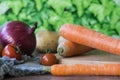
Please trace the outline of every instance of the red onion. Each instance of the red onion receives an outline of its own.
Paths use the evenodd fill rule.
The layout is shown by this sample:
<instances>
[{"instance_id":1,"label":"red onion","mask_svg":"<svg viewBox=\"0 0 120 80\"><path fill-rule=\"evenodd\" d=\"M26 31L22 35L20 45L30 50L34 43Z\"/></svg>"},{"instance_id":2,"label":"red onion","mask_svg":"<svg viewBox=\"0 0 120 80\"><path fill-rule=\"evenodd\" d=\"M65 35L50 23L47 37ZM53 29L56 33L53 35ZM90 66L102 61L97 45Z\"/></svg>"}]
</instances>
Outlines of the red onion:
<instances>
[{"instance_id":1,"label":"red onion","mask_svg":"<svg viewBox=\"0 0 120 80\"><path fill-rule=\"evenodd\" d=\"M1 31L0 36L0 40L3 46L7 45L8 44L14 44L19 47L19 48L23 54L31 55L32 54L36 47L36 38L34 32L37 27L37 23L35 23L33 28L30 27L26 24L22 22L18 21L13 21L5 23Z\"/></svg>"}]
</instances>

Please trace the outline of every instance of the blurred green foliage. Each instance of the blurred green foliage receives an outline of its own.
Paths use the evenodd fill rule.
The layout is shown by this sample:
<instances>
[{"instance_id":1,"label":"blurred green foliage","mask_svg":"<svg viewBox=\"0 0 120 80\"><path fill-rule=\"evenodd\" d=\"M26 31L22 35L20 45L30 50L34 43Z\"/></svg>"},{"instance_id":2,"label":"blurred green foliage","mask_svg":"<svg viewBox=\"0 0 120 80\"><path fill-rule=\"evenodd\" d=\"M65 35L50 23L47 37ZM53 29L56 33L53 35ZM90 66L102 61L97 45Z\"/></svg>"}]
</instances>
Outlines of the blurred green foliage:
<instances>
[{"instance_id":1,"label":"blurred green foliage","mask_svg":"<svg viewBox=\"0 0 120 80\"><path fill-rule=\"evenodd\" d=\"M59 31L60 26L63 24L68 23L72 23L81 25L95 30L100 32L111 36L116 35L120 35L120 0L0 0L0 25L1 25L8 21L14 20L18 20L23 21L28 24L32 26L36 21L38 22L39 26L37 30L38 31L42 29L46 29L55 31Z\"/></svg>"}]
</instances>

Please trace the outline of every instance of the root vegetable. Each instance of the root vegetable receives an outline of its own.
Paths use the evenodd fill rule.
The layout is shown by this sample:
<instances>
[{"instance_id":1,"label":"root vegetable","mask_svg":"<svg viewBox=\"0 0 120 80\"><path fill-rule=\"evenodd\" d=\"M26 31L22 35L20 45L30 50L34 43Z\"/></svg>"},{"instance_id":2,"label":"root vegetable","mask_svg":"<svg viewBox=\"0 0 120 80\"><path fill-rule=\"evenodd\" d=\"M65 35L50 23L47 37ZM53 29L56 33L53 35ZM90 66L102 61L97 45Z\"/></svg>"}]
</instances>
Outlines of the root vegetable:
<instances>
[{"instance_id":1,"label":"root vegetable","mask_svg":"<svg viewBox=\"0 0 120 80\"><path fill-rule=\"evenodd\" d=\"M60 35L61 35L65 38L78 44L86 45L87 46L100 50L114 54L119 55L120 55L120 39L115 38L108 36L104 34L102 34L96 31L83 27L79 25L69 24L64 24L60 29Z\"/></svg>"},{"instance_id":2,"label":"root vegetable","mask_svg":"<svg viewBox=\"0 0 120 80\"><path fill-rule=\"evenodd\" d=\"M57 52L60 56L64 57L68 57L80 55L84 54L84 53L89 51L92 50L93 50L93 48L79 44L72 42L62 37L60 37L58 43L59 41L59 44L57 48Z\"/></svg>"},{"instance_id":3,"label":"root vegetable","mask_svg":"<svg viewBox=\"0 0 120 80\"><path fill-rule=\"evenodd\" d=\"M50 50L50 52L57 52L57 48L58 44L59 33L57 32L45 30L41 31L36 34L37 45L36 48L39 52L45 53L47 51L45 50Z\"/></svg>"},{"instance_id":4,"label":"root vegetable","mask_svg":"<svg viewBox=\"0 0 120 80\"><path fill-rule=\"evenodd\" d=\"M120 68L119 66L120 66L119 62L118 64L116 63L117 64L113 63L107 63L103 64L74 64L70 65L62 64L56 64L50 67L52 68L49 69L52 75L63 76L78 75L109 75L116 76L120 76L120 70L119 72Z\"/></svg>"}]
</instances>

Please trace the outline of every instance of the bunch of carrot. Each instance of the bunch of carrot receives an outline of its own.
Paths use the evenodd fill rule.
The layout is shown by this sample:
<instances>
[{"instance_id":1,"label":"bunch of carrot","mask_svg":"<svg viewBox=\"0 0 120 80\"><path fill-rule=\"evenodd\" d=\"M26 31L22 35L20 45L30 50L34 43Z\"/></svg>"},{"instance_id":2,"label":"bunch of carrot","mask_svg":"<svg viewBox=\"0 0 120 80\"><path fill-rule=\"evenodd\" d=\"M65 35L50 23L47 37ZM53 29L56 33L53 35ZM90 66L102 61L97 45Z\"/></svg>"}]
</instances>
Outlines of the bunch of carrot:
<instances>
[{"instance_id":1,"label":"bunch of carrot","mask_svg":"<svg viewBox=\"0 0 120 80\"><path fill-rule=\"evenodd\" d=\"M60 29L60 35L66 39L68 40L64 40L58 48L58 53L66 57L67 56L71 56L80 54L82 53L73 54L76 49L77 52L77 48L79 49L78 52L81 48L81 51L82 49L87 47L87 50L86 49L83 50L88 51L94 48L97 49L114 54L120 55L120 39L117 39L100 33L90 29L77 25L69 24L64 24ZM102 64L73 64L69 65L61 64L57 64L50 67L50 72L54 75L62 75L60 76L69 75L119 75L120 77L120 63L106 63ZM80 47L81 45L82 47L82 48ZM74 51L72 50L73 48L74 50ZM63 49L65 48L66 50Z\"/></svg>"},{"instance_id":2,"label":"bunch of carrot","mask_svg":"<svg viewBox=\"0 0 120 80\"><path fill-rule=\"evenodd\" d=\"M78 44L83 45L97 49L107 52L115 54L120 55L120 39L115 38L105 35L93 30L89 29L88 28L77 25L70 24L66 24L64 25L60 28L60 32L61 36L62 36L68 40L69 40Z\"/></svg>"}]
</instances>

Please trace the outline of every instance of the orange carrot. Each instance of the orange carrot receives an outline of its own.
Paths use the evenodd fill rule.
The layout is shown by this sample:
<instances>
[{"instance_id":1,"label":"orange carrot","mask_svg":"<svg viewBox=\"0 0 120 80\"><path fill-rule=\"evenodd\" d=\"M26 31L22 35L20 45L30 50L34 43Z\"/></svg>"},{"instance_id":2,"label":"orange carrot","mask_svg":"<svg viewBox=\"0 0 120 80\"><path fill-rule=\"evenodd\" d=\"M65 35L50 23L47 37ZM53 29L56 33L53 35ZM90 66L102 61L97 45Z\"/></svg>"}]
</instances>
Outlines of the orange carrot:
<instances>
[{"instance_id":1,"label":"orange carrot","mask_svg":"<svg viewBox=\"0 0 120 80\"><path fill-rule=\"evenodd\" d=\"M65 39L62 37L60 37L59 40L59 44L57 48L57 53L62 56L64 57L68 57L80 55L93 49L93 48L82 45L78 44L75 43Z\"/></svg>"},{"instance_id":2,"label":"orange carrot","mask_svg":"<svg viewBox=\"0 0 120 80\"><path fill-rule=\"evenodd\" d=\"M51 66L51 67L50 71L52 75L62 76L75 75L111 75L118 76L119 75L120 77L120 64L115 63L113 64L110 63L106 64L73 64L69 65L63 64L58 64Z\"/></svg>"},{"instance_id":3,"label":"orange carrot","mask_svg":"<svg viewBox=\"0 0 120 80\"><path fill-rule=\"evenodd\" d=\"M64 25L60 28L60 32L61 36L62 36L67 39L76 43L88 46L94 48L108 52L115 54L120 55L120 39L117 39L103 34L87 28L85 27L84 27L77 25L70 24L66 24Z\"/></svg>"},{"instance_id":4,"label":"orange carrot","mask_svg":"<svg viewBox=\"0 0 120 80\"><path fill-rule=\"evenodd\" d=\"M62 43L63 42L67 41L67 39L66 39L61 36L60 36L58 40L58 44Z\"/></svg>"}]
</instances>

